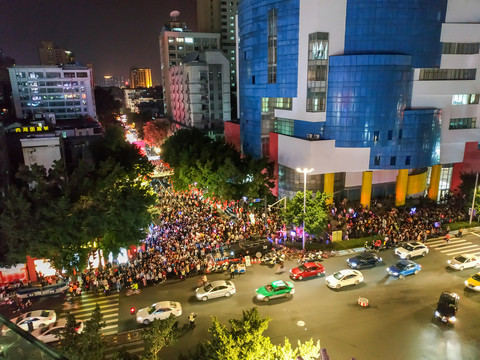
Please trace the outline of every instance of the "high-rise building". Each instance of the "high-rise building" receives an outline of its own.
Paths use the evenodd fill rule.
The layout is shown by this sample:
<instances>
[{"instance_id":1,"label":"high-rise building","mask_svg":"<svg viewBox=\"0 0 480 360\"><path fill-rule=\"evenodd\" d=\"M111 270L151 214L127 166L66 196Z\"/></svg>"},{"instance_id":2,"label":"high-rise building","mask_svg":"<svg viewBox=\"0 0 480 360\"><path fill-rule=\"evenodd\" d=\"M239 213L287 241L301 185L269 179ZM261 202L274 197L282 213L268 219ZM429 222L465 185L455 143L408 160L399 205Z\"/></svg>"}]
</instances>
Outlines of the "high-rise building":
<instances>
[{"instance_id":1,"label":"high-rise building","mask_svg":"<svg viewBox=\"0 0 480 360\"><path fill-rule=\"evenodd\" d=\"M115 75L104 75L103 78L103 86L106 87L113 87L124 88L126 85L123 76Z\"/></svg>"},{"instance_id":2,"label":"high-rise building","mask_svg":"<svg viewBox=\"0 0 480 360\"><path fill-rule=\"evenodd\" d=\"M220 0L197 0L197 27L199 32L203 32L220 33L221 37L221 49L229 61L230 65L230 79L233 109L236 108L236 100L237 88L236 83L237 79L236 72L236 28L235 19L238 12L238 0L232 0L228 1ZM234 110L232 116L236 116L236 111Z\"/></svg>"},{"instance_id":3,"label":"high-rise building","mask_svg":"<svg viewBox=\"0 0 480 360\"><path fill-rule=\"evenodd\" d=\"M220 49L220 34L189 32L184 23L177 22L178 12L175 11L171 13L172 21L164 27L159 37L160 54L162 77L162 83L164 94L165 115L171 115L170 108L170 90L169 75L170 67L181 64L184 57L193 52L214 49Z\"/></svg>"},{"instance_id":4,"label":"high-rise building","mask_svg":"<svg viewBox=\"0 0 480 360\"><path fill-rule=\"evenodd\" d=\"M13 101L17 118L23 118L34 117L38 114L47 113L54 113L57 120L88 116L96 119L96 115L93 86L92 70L84 66L65 65L61 66L47 66L31 65L29 66L15 66L8 69L12 88Z\"/></svg>"},{"instance_id":5,"label":"high-rise building","mask_svg":"<svg viewBox=\"0 0 480 360\"><path fill-rule=\"evenodd\" d=\"M480 104L480 80L477 75L480 41L480 3L467 0L404 0L400 1L374 0L299 0L242 0L239 4L239 79L241 144L243 152L257 157L268 156L277 164L278 194L290 196L303 189L303 176L296 168L314 168L307 178L307 189L333 194L339 199L360 200L363 205L369 206L371 197L395 195L397 205L404 205L406 197L427 194L431 199L438 200L445 193L458 188L461 172L480 172Z\"/></svg>"},{"instance_id":6,"label":"high-rise building","mask_svg":"<svg viewBox=\"0 0 480 360\"><path fill-rule=\"evenodd\" d=\"M229 71L229 61L220 50L208 50L203 52L195 52L188 55L183 59L183 64L170 67L171 103L172 118L177 122L190 127L195 127L203 129L223 129L223 121L230 121L230 94Z\"/></svg>"},{"instance_id":7,"label":"high-rise building","mask_svg":"<svg viewBox=\"0 0 480 360\"><path fill-rule=\"evenodd\" d=\"M146 88L151 88L152 86L152 82L151 69L149 68L137 68L133 67L130 71L130 87L133 88L137 88L141 87Z\"/></svg>"},{"instance_id":8,"label":"high-rise building","mask_svg":"<svg viewBox=\"0 0 480 360\"><path fill-rule=\"evenodd\" d=\"M41 45L38 50L39 51L40 63L42 65L54 65L75 64L75 59L73 54L71 51L56 47L52 41L41 41Z\"/></svg>"},{"instance_id":9,"label":"high-rise building","mask_svg":"<svg viewBox=\"0 0 480 360\"><path fill-rule=\"evenodd\" d=\"M0 50L0 119L4 115L11 110L10 96L11 94L11 86L9 76L8 68L15 64L15 60L5 55L1 48Z\"/></svg>"}]
</instances>

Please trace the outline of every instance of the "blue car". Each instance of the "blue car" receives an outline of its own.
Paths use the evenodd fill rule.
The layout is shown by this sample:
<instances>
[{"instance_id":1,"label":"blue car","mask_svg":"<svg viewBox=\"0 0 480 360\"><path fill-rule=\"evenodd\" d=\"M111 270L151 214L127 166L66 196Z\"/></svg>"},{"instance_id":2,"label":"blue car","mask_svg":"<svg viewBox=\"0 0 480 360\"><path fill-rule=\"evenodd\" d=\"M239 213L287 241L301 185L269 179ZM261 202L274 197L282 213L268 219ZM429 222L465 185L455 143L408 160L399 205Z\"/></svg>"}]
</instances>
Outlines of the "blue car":
<instances>
[{"instance_id":1,"label":"blue car","mask_svg":"<svg viewBox=\"0 0 480 360\"><path fill-rule=\"evenodd\" d=\"M387 271L390 275L398 277L401 279L408 275L417 274L421 269L421 265L410 260L402 260L391 266L387 268Z\"/></svg>"}]
</instances>

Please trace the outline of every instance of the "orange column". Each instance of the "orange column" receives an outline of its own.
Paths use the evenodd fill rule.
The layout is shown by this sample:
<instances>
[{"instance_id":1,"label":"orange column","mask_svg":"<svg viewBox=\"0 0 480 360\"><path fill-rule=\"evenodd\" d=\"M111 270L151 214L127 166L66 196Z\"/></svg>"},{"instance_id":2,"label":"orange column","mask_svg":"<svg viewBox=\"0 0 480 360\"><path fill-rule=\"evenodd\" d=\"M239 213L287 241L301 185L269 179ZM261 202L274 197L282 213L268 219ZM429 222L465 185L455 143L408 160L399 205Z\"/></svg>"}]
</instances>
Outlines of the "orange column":
<instances>
[{"instance_id":1,"label":"orange column","mask_svg":"<svg viewBox=\"0 0 480 360\"><path fill-rule=\"evenodd\" d=\"M428 192L428 196L431 200L436 201L438 197L439 187L440 178L442 165L440 164L432 166L430 180L429 188Z\"/></svg>"},{"instance_id":2,"label":"orange column","mask_svg":"<svg viewBox=\"0 0 480 360\"><path fill-rule=\"evenodd\" d=\"M29 256L26 256L26 268L28 277L31 282L36 282L37 280L36 272L35 268L34 259Z\"/></svg>"},{"instance_id":3,"label":"orange column","mask_svg":"<svg viewBox=\"0 0 480 360\"><path fill-rule=\"evenodd\" d=\"M365 208L369 208L370 206L371 198L372 186L372 182L373 172L371 171L364 171L362 177L361 199L361 205Z\"/></svg>"},{"instance_id":4,"label":"orange column","mask_svg":"<svg viewBox=\"0 0 480 360\"><path fill-rule=\"evenodd\" d=\"M327 196L326 204L329 205L333 204L334 183L334 173L329 173L324 175L324 192Z\"/></svg>"},{"instance_id":5,"label":"orange column","mask_svg":"<svg viewBox=\"0 0 480 360\"><path fill-rule=\"evenodd\" d=\"M400 169L398 172L396 183L396 199L395 204L396 206L400 206L405 205L406 194L407 190L408 180L408 169Z\"/></svg>"}]
</instances>

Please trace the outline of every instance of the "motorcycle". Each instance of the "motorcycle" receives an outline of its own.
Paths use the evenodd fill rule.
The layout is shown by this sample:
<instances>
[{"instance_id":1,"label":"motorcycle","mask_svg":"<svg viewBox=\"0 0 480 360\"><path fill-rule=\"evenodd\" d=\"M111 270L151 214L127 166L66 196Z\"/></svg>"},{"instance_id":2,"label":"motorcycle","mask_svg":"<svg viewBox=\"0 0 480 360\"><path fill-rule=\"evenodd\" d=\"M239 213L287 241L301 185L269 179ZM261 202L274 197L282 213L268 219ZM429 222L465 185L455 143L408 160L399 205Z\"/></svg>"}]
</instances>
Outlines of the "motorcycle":
<instances>
[{"instance_id":1,"label":"motorcycle","mask_svg":"<svg viewBox=\"0 0 480 360\"><path fill-rule=\"evenodd\" d=\"M126 294L126 296L129 296L139 294L141 293L141 290L139 289L133 289L129 288L131 289L127 289Z\"/></svg>"}]
</instances>

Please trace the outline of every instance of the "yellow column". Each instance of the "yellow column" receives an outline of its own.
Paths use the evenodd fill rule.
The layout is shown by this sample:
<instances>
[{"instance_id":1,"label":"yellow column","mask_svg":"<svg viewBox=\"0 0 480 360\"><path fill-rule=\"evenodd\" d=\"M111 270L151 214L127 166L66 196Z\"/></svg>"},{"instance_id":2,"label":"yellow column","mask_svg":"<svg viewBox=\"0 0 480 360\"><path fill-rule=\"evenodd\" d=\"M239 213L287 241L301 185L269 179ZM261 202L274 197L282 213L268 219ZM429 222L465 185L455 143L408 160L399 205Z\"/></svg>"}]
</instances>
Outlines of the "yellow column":
<instances>
[{"instance_id":1,"label":"yellow column","mask_svg":"<svg viewBox=\"0 0 480 360\"><path fill-rule=\"evenodd\" d=\"M373 174L372 171L364 171L362 177L361 200L360 198L361 204L364 208L369 208L370 206L372 187L372 178Z\"/></svg>"},{"instance_id":2,"label":"yellow column","mask_svg":"<svg viewBox=\"0 0 480 360\"><path fill-rule=\"evenodd\" d=\"M333 204L334 183L334 173L329 173L324 175L324 192L327 196L327 199L326 204L329 205Z\"/></svg>"},{"instance_id":3,"label":"yellow column","mask_svg":"<svg viewBox=\"0 0 480 360\"><path fill-rule=\"evenodd\" d=\"M398 172L396 183L396 198L395 205L398 206L404 205L406 196L408 181L408 169L400 169Z\"/></svg>"},{"instance_id":4,"label":"yellow column","mask_svg":"<svg viewBox=\"0 0 480 360\"><path fill-rule=\"evenodd\" d=\"M442 165L438 164L433 166L432 167L430 181L428 193L428 197L432 200L436 201L438 196L440 178Z\"/></svg>"}]
</instances>

